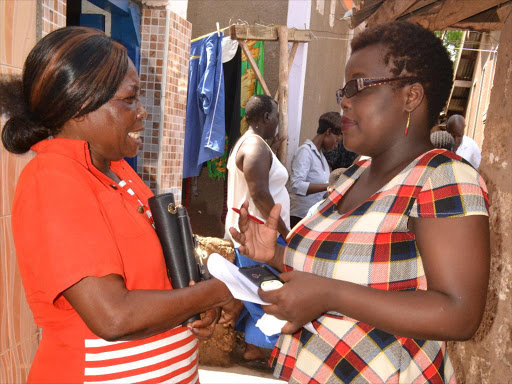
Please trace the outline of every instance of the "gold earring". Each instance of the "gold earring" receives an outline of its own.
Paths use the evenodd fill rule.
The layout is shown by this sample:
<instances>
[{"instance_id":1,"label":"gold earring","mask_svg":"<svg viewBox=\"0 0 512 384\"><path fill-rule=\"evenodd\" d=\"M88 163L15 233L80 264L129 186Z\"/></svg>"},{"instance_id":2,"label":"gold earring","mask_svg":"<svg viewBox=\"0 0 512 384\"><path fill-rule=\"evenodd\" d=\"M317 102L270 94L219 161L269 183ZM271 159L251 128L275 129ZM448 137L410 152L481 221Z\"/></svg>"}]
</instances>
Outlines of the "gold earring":
<instances>
[{"instance_id":1,"label":"gold earring","mask_svg":"<svg viewBox=\"0 0 512 384\"><path fill-rule=\"evenodd\" d=\"M408 133L410 122L410 113L409 111L408 118L404 134L406 137L408 134Z\"/></svg>"}]
</instances>

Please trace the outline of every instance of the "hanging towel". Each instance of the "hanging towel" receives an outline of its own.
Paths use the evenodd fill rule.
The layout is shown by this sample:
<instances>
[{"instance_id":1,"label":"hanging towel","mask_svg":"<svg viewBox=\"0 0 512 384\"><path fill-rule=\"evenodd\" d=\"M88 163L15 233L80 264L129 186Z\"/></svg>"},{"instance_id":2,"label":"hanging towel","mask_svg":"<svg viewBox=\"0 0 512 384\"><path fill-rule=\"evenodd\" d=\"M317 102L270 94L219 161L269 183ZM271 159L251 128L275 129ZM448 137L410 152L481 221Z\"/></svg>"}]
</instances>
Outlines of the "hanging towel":
<instances>
[{"instance_id":1,"label":"hanging towel","mask_svg":"<svg viewBox=\"0 0 512 384\"><path fill-rule=\"evenodd\" d=\"M225 143L225 104L222 62L222 44L223 32L219 37L216 32L191 44L191 55L189 67L189 76L185 134L185 142L183 164L183 178L198 176L202 165L206 161L223 155Z\"/></svg>"}]
</instances>

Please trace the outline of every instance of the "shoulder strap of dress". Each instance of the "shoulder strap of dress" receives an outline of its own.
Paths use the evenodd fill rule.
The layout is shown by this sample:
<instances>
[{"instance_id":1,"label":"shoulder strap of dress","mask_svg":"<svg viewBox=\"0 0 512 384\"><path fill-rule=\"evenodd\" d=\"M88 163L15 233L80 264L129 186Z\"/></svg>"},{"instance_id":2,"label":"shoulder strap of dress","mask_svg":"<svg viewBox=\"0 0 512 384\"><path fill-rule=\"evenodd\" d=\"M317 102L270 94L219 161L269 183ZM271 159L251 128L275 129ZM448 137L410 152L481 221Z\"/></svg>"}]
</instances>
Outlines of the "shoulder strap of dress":
<instances>
[{"instance_id":1,"label":"shoulder strap of dress","mask_svg":"<svg viewBox=\"0 0 512 384\"><path fill-rule=\"evenodd\" d=\"M273 153L270 146L268 144L262 137L257 134L253 133L249 133L251 134L247 134L247 136L240 142L240 146L241 145L243 141L250 137L256 137L263 142L272 153Z\"/></svg>"}]
</instances>

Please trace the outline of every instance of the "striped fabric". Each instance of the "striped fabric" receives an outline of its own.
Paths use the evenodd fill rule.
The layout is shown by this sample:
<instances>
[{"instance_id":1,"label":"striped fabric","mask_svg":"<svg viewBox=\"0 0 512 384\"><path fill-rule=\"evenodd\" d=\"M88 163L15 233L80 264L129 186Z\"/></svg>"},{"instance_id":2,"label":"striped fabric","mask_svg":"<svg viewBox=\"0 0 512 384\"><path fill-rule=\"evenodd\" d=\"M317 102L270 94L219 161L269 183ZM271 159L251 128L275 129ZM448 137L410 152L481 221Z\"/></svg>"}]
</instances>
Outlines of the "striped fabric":
<instances>
[{"instance_id":1,"label":"striped fabric","mask_svg":"<svg viewBox=\"0 0 512 384\"><path fill-rule=\"evenodd\" d=\"M379 289L394 291L426 289L427 284L414 234L407 229L408 217L457 217L469 215L488 215L488 199L485 183L475 170L458 156L446 150L436 149L421 155L366 201L351 211L341 215L337 212L337 203L370 164L369 160L362 161L348 169L340 178L335 189L312 217L304 220L295 227L289 237L285 260L285 269L303 271ZM319 334L315 335L303 329L293 335L281 335L271 358L275 375L293 383L368 383L455 383L455 378L451 363L446 353L445 342L411 339L392 335L336 312L326 314L313 323Z\"/></svg>"},{"instance_id":2,"label":"striped fabric","mask_svg":"<svg viewBox=\"0 0 512 384\"><path fill-rule=\"evenodd\" d=\"M198 383L198 343L194 335L187 329L183 327L176 328L149 338L133 341L108 342L102 339L85 339L85 383Z\"/></svg>"},{"instance_id":3,"label":"striped fabric","mask_svg":"<svg viewBox=\"0 0 512 384\"><path fill-rule=\"evenodd\" d=\"M143 203L136 194L131 187L133 183L132 180L128 180L128 183L124 180L120 180L118 184L124 192L126 192L132 199L136 199L136 201L139 205L144 211L147 217L150 224L155 228L154 219L148 205Z\"/></svg>"}]
</instances>

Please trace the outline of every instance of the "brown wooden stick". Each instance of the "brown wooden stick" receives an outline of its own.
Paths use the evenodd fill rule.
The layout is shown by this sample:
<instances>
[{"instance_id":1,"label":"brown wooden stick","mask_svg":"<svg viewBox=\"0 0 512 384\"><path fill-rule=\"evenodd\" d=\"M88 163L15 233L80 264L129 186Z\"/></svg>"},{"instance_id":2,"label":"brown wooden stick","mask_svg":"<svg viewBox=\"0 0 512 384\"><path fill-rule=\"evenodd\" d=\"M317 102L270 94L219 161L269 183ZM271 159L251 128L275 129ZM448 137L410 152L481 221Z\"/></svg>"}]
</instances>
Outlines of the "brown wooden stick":
<instances>
[{"instance_id":1,"label":"brown wooden stick","mask_svg":"<svg viewBox=\"0 0 512 384\"><path fill-rule=\"evenodd\" d=\"M258 80L262 86L266 95L271 96L271 94L257 65L245 41L243 40L239 40L239 43L244 51L246 56L254 71Z\"/></svg>"},{"instance_id":2,"label":"brown wooden stick","mask_svg":"<svg viewBox=\"0 0 512 384\"><path fill-rule=\"evenodd\" d=\"M278 26L279 50L279 124L279 138L288 137L288 75L289 69L288 46L288 28L285 26ZM286 161L287 147L287 140L285 140L279 149L278 156L279 159L284 165Z\"/></svg>"},{"instance_id":3,"label":"brown wooden stick","mask_svg":"<svg viewBox=\"0 0 512 384\"><path fill-rule=\"evenodd\" d=\"M288 66L288 76L291 69L296 52L298 48L299 43L294 41L290 52ZM276 103L279 99L279 90L278 88L274 97L274 100L276 100Z\"/></svg>"}]
</instances>

